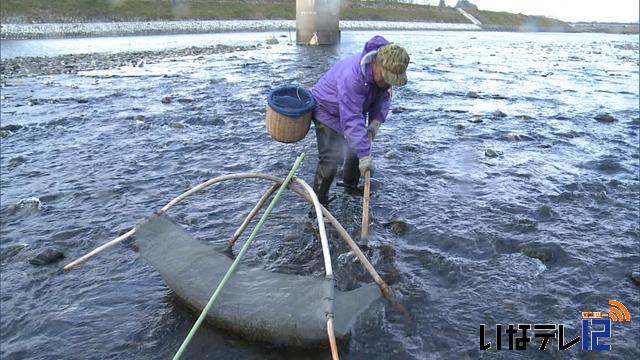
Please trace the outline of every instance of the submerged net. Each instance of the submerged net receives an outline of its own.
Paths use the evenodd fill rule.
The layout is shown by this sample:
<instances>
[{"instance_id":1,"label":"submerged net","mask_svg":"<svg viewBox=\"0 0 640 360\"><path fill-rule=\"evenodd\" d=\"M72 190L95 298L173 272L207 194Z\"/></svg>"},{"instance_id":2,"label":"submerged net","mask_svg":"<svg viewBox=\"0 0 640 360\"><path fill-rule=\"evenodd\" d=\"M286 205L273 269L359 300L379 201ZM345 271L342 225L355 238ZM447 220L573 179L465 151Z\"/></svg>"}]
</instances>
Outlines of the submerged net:
<instances>
[{"instance_id":1,"label":"submerged net","mask_svg":"<svg viewBox=\"0 0 640 360\"><path fill-rule=\"evenodd\" d=\"M333 308L336 339L346 340L357 317L381 297L378 287L373 283L348 292L334 290L332 280L307 276L269 272L259 268L253 268L240 264L220 295L215 305L207 315L207 321L214 326L232 331L250 340L264 341L279 345L310 347L327 346L326 314ZM181 300L198 312L202 310L233 261L229 256L221 252L223 247L199 242L193 238L165 214L151 216L136 228L136 235L141 255L158 270L167 285Z\"/></svg>"}]
</instances>

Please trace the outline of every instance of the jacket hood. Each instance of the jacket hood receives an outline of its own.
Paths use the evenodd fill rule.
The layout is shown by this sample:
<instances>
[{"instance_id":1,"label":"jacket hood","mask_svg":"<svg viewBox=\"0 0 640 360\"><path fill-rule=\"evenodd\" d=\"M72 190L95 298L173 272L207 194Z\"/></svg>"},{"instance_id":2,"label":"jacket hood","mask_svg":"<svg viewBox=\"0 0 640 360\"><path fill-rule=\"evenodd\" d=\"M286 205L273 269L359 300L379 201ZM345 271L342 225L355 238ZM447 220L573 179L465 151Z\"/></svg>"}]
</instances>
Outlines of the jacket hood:
<instances>
[{"instance_id":1,"label":"jacket hood","mask_svg":"<svg viewBox=\"0 0 640 360\"><path fill-rule=\"evenodd\" d=\"M366 43L362 52L360 56L360 65L362 76L369 82L373 82L373 75L371 71L370 72L371 64L376 56L378 49L383 46L390 43L384 37L377 35L372 38Z\"/></svg>"},{"instance_id":2,"label":"jacket hood","mask_svg":"<svg viewBox=\"0 0 640 360\"><path fill-rule=\"evenodd\" d=\"M384 37L377 35L372 38L366 43L362 52L361 56L363 56L370 52L375 51L381 47L382 46L389 44L389 40L388 42Z\"/></svg>"}]
</instances>

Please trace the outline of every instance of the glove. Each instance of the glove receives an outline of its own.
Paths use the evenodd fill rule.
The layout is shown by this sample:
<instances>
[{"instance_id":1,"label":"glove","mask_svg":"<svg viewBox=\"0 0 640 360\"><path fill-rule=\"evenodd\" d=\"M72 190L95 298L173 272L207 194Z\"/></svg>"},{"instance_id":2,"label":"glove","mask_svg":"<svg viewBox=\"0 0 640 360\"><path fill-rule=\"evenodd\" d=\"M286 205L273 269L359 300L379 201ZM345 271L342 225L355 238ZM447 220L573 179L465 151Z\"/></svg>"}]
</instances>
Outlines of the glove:
<instances>
[{"instance_id":1,"label":"glove","mask_svg":"<svg viewBox=\"0 0 640 360\"><path fill-rule=\"evenodd\" d=\"M371 138L374 139L375 137L376 136L381 124L381 122L377 120L371 120L368 126L368 133L371 134Z\"/></svg>"},{"instance_id":2,"label":"glove","mask_svg":"<svg viewBox=\"0 0 640 360\"><path fill-rule=\"evenodd\" d=\"M360 173L363 177L368 169L369 170L371 175L373 174L374 170L373 160L371 156L369 155L359 159L359 167Z\"/></svg>"}]
</instances>

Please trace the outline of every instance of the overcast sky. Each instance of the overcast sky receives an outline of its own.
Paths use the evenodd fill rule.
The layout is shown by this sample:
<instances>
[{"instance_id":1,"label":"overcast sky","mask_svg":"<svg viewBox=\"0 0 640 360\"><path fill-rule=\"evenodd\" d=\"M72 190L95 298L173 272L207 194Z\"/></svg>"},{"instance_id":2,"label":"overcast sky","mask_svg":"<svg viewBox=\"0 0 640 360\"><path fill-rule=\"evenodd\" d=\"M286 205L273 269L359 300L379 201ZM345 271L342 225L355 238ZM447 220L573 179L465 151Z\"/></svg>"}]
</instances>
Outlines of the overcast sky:
<instances>
[{"instance_id":1,"label":"overcast sky","mask_svg":"<svg viewBox=\"0 0 640 360\"><path fill-rule=\"evenodd\" d=\"M542 15L570 22L584 21L613 22L637 22L640 17L639 12L639 0L470 0L472 3L477 5L480 10L503 11L514 13L522 13L528 15ZM458 0L445 0L447 5L454 7Z\"/></svg>"}]
</instances>

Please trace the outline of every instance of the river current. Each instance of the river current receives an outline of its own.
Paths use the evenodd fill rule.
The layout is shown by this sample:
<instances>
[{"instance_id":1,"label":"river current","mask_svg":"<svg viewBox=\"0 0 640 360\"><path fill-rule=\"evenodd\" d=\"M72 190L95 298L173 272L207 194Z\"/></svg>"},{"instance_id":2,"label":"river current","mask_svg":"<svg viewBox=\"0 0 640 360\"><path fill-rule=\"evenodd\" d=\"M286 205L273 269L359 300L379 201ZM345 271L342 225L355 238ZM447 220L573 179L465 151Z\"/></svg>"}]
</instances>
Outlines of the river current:
<instances>
[{"instance_id":1,"label":"river current","mask_svg":"<svg viewBox=\"0 0 640 360\"><path fill-rule=\"evenodd\" d=\"M247 51L172 59L153 64L77 74L8 79L2 90L2 122L3 130L0 159L1 219L0 357L6 359L159 359L172 357L197 317L179 302L155 270L136 251L135 240L128 241L65 273L63 264L118 236L189 188L214 176L242 172L264 172L284 177L300 152L308 155L297 175L312 183L317 155L313 126L305 140L295 144L281 144L269 138L264 125L266 97L271 88L293 83L309 87L337 60L360 49L376 33L405 46L411 55L407 86L394 90L391 113L374 144L375 170L371 203L371 248L367 253L410 316L387 304L379 304L357 322L350 342L339 349L343 359L591 358L579 345L560 351L553 340L545 351L539 351L540 338L533 338L526 351L508 351L508 335L502 335L502 351L495 351L495 324L565 324L565 343L581 335L582 311L608 311L608 299L620 300L631 311L631 321L612 321L610 359L640 359L640 287L630 274L640 271L639 92L638 37L629 35L415 31L343 31L341 44L334 47L297 47L281 36L279 44ZM247 255L247 263L274 271L322 276L321 246L308 216L309 206L287 193L272 213ZM269 184L257 180L222 184L199 194L168 212L197 239L219 243L228 239ZM186 353L187 358L251 359L328 358L323 350L301 351L251 343L208 325L202 327ZM329 232L338 286L348 290L371 280L353 260L335 232ZM334 185L330 210L355 238L359 232L361 201ZM56 246L67 258L53 264L34 266L25 260L44 246ZM485 324L485 342L492 341L492 349L480 351L480 324ZM98 49L113 38L92 39Z\"/></svg>"}]
</instances>

